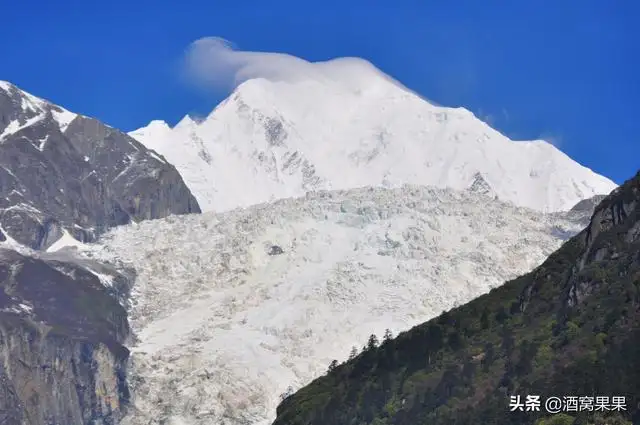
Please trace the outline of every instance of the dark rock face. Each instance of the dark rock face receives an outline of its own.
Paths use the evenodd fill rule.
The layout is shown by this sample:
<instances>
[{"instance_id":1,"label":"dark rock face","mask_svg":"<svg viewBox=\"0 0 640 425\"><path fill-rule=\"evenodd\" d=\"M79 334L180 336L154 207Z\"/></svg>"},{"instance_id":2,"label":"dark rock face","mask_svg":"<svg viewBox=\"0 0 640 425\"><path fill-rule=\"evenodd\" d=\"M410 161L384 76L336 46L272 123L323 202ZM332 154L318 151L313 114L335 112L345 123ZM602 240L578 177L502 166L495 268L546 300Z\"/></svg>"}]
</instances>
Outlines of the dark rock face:
<instances>
[{"instance_id":1,"label":"dark rock face","mask_svg":"<svg viewBox=\"0 0 640 425\"><path fill-rule=\"evenodd\" d=\"M53 258L33 258L5 249L0 249L0 359L0 422L4 425L35 425L116 424L123 415L129 395L125 379L128 350L122 345L130 333L125 310L86 265ZM111 275L116 280L123 276Z\"/></svg>"},{"instance_id":2,"label":"dark rock face","mask_svg":"<svg viewBox=\"0 0 640 425\"><path fill-rule=\"evenodd\" d=\"M580 224L583 228L589 226L592 216L594 213L596 208L606 197L606 195L596 195L590 198L582 200L575 205L569 211L551 213ZM565 237L562 238L566 240L575 235L566 233Z\"/></svg>"},{"instance_id":3,"label":"dark rock face","mask_svg":"<svg viewBox=\"0 0 640 425\"><path fill-rule=\"evenodd\" d=\"M28 256L0 248L0 424L5 425L115 425L125 413L129 392L126 382L126 365L129 353L123 344L130 335L125 307L133 276L125 275L106 265L76 258L64 250L53 253L41 252ZM45 250L66 233L83 242L89 242L110 228L131 222L165 217L169 215L201 212L198 204L172 165L127 135L94 119L74 114L0 81L0 242L12 240L36 250Z\"/></svg>"},{"instance_id":4,"label":"dark rock face","mask_svg":"<svg viewBox=\"0 0 640 425\"><path fill-rule=\"evenodd\" d=\"M284 253L284 251L280 246L276 245L273 245L269 248L268 255L272 256L276 255L280 255Z\"/></svg>"},{"instance_id":5,"label":"dark rock face","mask_svg":"<svg viewBox=\"0 0 640 425\"><path fill-rule=\"evenodd\" d=\"M590 198L585 199L577 203L570 211L573 212L585 212L591 214L594 210L596 206L606 198L606 195L596 195Z\"/></svg>"},{"instance_id":6,"label":"dark rock face","mask_svg":"<svg viewBox=\"0 0 640 425\"><path fill-rule=\"evenodd\" d=\"M201 212L199 206L175 168L161 157L127 135L94 119L70 113L54 105L31 96L4 82L0 87L0 227L5 234L20 243L34 249L45 249L62 235L64 229L81 241L89 241L109 228L135 221L160 218L170 215Z\"/></svg>"}]
</instances>

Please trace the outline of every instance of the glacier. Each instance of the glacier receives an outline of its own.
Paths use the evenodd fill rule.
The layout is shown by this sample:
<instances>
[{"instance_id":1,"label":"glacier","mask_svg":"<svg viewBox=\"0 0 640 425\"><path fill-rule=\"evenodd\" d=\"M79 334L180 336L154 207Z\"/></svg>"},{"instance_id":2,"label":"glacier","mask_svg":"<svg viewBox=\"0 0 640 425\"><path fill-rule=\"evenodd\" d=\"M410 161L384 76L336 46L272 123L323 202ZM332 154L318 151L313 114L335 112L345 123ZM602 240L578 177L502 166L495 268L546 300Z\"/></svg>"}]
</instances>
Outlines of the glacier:
<instances>
[{"instance_id":1,"label":"glacier","mask_svg":"<svg viewBox=\"0 0 640 425\"><path fill-rule=\"evenodd\" d=\"M112 229L95 244L77 245L78 255L118 267L133 267L138 275L129 302L130 321L137 340L131 344L132 358L129 375L134 402L123 424L222 425L267 425L274 419L279 397L289 387L297 389L325 372L332 359L346 360L352 347L362 347L371 333L381 337L387 328L396 334L469 300L538 265L561 244L564 236L578 232L584 223L564 213L547 214L496 200L475 192L405 185L398 188L361 188L339 191L316 191L297 198L289 198L219 213L213 212L146 221Z\"/></svg>"}]
</instances>

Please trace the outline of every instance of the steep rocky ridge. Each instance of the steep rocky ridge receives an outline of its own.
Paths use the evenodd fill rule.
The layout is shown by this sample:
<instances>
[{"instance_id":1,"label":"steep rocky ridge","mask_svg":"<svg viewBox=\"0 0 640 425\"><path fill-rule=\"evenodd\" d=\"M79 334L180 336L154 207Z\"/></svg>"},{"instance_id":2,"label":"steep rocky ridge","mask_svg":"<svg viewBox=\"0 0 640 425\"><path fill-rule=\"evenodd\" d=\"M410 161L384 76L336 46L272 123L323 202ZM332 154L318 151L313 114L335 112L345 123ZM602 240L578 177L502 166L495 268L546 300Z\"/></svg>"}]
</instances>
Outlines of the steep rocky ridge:
<instances>
[{"instance_id":1,"label":"steep rocky ridge","mask_svg":"<svg viewBox=\"0 0 640 425\"><path fill-rule=\"evenodd\" d=\"M45 249L67 232L80 241L89 241L111 227L131 222L200 211L198 204L174 167L163 158L125 134L92 118L78 115L29 94L8 83L0 82L0 240L12 239L33 249Z\"/></svg>"},{"instance_id":2,"label":"steep rocky ridge","mask_svg":"<svg viewBox=\"0 0 640 425\"><path fill-rule=\"evenodd\" d=\"M131 270L117 271L107 265L76 257L62 247L90 241L114 226L174 215L200 212L199 206L175 168L163 158L125 134L94 119L73 113L21 90L12 84L0 82L0 425L110 425L118 423L125 411L129 395L125 376L129 352L124 346L130 332L125 308L134 274Z\"/></svg>"},{"instance_id":3,"label":"steep rocky ridge","mask_svg":"<svg viewBox=\"0 0 640 425\"><path fill-rule=\"evenodd\" d=\"M4 425L71 425L92 424L115 425L125 411L129 391L125 380L128 351L123 345L130 333L125 309L118 303L116 293L126 291L131 277L83 260L82 264L61 256L32 256L0 248L0 423ZM112 294L104 285L110 281Z\"/></svg>"}]
</instances>

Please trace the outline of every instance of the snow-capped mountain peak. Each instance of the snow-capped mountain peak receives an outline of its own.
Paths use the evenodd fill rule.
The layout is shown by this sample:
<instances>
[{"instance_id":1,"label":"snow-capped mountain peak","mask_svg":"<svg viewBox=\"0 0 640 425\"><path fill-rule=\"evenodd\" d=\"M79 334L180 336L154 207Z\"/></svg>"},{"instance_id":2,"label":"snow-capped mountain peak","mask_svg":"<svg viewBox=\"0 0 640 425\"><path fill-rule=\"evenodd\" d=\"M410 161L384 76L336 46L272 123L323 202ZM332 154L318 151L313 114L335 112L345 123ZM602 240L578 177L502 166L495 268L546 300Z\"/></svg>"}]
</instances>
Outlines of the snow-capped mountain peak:
<instances>
[{"instance_id":1,"label":"snow-capped mountain peak","mask_svg":"<svg viewBox=\"0 0 640 425\"><path fill-rule=\"evenodd\" d=\"M160 120L155 120L151 121L148 127L156 129L168 129L172 128L164 121Z\"/></svg>"},{"instance_id":2,"label":"snow-capped mountain peak","mask_svg":"<svg viewBox=\"0 0 640 425\"><path fill-rule=\"evenodd\" d=\"M0 194L0 244L10 241L42 251L68 234L81 241L91 240L110 227L136 220L158 217L173 213L200 212L199 207L174 167L131 137L92 118L74 113L31 94L7 82L0 82Z\"/></svg>"},{"instance_id":3,"label":"snow-capped mountain peak","mask_svg":"<svg viewBox=\"0 0 640 425\"><path fill-rule=\"evenodd\" d=\"M135 138L150 138L155 139L163 137L167 137L171 132L171 128L165 121L159 120L153 120L146 127L130 132L129 135Z\"/></svg>"},{"instance_id":4,"label":"snow-capped mountain peak","mask_svg":"<svg viewBox=\"0 0 640 425\"><path fill-rule=\"evenodd\" d=\"M192 128L192 127L197 125L198 124L196 120L194 120L191 116L187 114L178 122L174 128L175 129L188 128Z\"/></svg>"},{"instance_id":5,"label":"snow-capped mountain peak","mask_svg":"<svg viewBox=\"0 0 640 425\"><path fill-rule=\"evenodd\" d=\"M3 116L3 120L0 120L0 140L1 140L21 130L50 117L57 123L61 132L63 132L77 115L59 106L31 94L6 81L0 81L0 109L9 115Z\"/></svg>"},{"instance_id":6,"label":"snow-capped mountain peak","mask_svg":"<svg viewBox=\"0 0 640 425\"><path fill-rule=\"evenodd\" d=\"M306 191L373 186L395 187L407 183L466 189L471 188L479 174L495 196L518 205L546 211L566 210L582 199L611 191L616 185L611 181L578 164L552 145L543 141L514 142L490 127L464 108L451 108L434 105L402 86L365 61L350 58L319 63L294 74L294 78L282 79L252 78L243 82L200 123L193 122L170 129L153 124L130 134L148 147L161 153L178 168L203 209L220 211L286 197L303 195Z\"/></svg>"}]
</instances>

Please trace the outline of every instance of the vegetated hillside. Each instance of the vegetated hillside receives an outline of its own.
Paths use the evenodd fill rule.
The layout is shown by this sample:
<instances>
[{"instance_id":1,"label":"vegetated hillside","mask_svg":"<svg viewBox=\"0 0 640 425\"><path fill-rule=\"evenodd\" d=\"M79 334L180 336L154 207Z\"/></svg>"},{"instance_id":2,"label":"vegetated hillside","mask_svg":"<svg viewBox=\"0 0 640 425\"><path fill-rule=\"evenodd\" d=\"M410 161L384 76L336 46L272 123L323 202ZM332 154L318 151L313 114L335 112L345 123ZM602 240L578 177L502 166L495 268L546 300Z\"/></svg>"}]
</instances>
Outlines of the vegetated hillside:
<instances>
[{"instance_id":1,"label":"vegetated hillside","mask_svg":"<svg viewBox=\"0 0 640 425\"><path fill-rule=\"evenodd\" d=\"M639 173L601 202L585 230L567 242L536 269L464 305L382 343L381 347L372 347L284 400L279 407L275 425L341 425L498 424L563 423L586 424L640 422L640 177ZM554 423L542 407L542 412L511 412L509 408L510 395L529 395L542 396L626 396L627 410L606 421L601 418L614 412L580 412L554 416Z\"/></svg>"}]
</instances>

